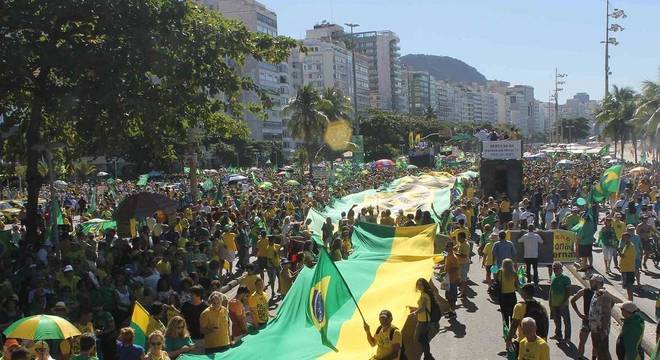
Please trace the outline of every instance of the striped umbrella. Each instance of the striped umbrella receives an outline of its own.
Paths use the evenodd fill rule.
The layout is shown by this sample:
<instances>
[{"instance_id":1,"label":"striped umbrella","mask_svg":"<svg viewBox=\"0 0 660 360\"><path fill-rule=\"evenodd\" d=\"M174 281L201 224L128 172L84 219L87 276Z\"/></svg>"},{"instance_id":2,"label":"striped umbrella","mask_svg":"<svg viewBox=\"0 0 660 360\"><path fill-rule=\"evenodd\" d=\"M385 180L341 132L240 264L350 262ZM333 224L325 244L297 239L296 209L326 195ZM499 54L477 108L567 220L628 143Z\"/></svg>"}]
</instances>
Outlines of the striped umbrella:
<instances>
[{"instance_id":1,"label":"striped umbrella","mask_svg":"<svg viewBox=\"0 0 660 360\"><path fill-rule=\"evenodd\" d=\"M2 332L8 338L36 340L66 339L82 334L76 327L67 320L58 316L48 315L33 315L35 316L25 317L16 321Z\"/></svg>"}]
</instances>

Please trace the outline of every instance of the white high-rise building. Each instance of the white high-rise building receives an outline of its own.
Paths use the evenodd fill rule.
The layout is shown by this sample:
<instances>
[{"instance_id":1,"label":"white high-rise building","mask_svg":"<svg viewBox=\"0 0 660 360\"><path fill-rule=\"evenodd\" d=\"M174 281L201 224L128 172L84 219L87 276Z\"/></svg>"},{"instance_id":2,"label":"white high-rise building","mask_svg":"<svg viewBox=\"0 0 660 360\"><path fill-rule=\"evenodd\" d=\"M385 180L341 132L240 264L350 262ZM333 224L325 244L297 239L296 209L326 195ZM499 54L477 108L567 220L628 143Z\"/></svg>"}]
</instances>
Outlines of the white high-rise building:
<instances>
[{"instance_id":1,"label":"white high-rise building","mask_svg":"<svg viewBox=\"0 0 660 360\"><path fill-rule=\"evenodd\" d=\"M459 84L440 80L435 82L438 116L440 120L456 122L487 123L495 123L498 119L499 108L498 107L498 95L482 85L476 84Z\"/></svg>"},{"instance_id":2,"label":"white high-rise building","mask_svg":"<svg viewBox=\"0 0 660 360\"><path fill-rule=\"evenodd\" d=\"M285 123L281 116L281 110L288 100L290 93L288 75L288 67L286 63L278 64L272 64L259 61L249 57L241 71L243 76L249 77L261 88L269 92L273 105L272 109L266 109L267 116L265 120L258 119L251 112L245 112L244 118L251 131L252 137L257 140L269 140L278 141L282 140ZM201 3L213 10L218 11L227 18L241 20L249 31L266 33L274 36L278 34L277 25L277 15L259 2L254 0L197 0ZM260 101L255 93L244 93L242 101L247 103Z\"/></svg>"},{"instance_id":3,"label":"white high-rise building","mask_svg":"<svg viewBox=\"0 0 660 360\"><path fill-rule=\"evenodd\" d=\"M599 101L591 100L587 93L581 92L574 95L572 99L567 99L565 104L560 106L559 112L560 118L569 119L582 117L592 121L595 114L599 107Z\"/></svg>"},{"instance_id":4,"label":"white high-rise building","mask_svg":"<svg viewBox=\"0 0 660 360\"><path fill-rule=\"evenodd\" d=\"M368 32L360 32L353 35L356 46L356 51L361 53L367 56L369 60L369 73L370 105L374 108L404 112L408 112L408 101L406 97L406 91L403 86L402 69L399 60L400 55L399 40L398 36L391 31L370 31Z\"/></svg>"}]
</instances>

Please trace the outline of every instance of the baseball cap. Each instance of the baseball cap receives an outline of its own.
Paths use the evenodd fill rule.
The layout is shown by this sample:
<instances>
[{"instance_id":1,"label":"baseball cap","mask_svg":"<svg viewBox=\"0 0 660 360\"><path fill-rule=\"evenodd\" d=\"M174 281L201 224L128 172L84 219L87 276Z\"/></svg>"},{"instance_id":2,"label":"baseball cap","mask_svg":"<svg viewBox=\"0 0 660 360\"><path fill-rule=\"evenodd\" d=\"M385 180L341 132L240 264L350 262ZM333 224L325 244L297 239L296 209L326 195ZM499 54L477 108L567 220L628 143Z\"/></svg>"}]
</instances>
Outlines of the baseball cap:
<instances>
[{"instance_id":1,"label":"baseball cap","mask_svg":"<svg viewBox=\"0 0 660 360\"><path fill-rule=\"evenodd\" d=\"M630 313L634 313L634 312L638 311L638 309L637 305L632 302L629 301L622 304L620 305L621 309L626 311Z\"/></svg>"},{"instance_id":2,"label":"baseball cap","mask_svg":"<svg viewBox=\"0 0 660 360\"><path fill-rule=\"evenodd\" d=\"M629 224L628 226L627 224L627 229L630 229L628 230L633 229L634 231L635 227L635 226L631 224Z\"/></svg>"},{"instance_id":3,"label":"baseball cap","mask_svg":"<svg viewBox=\"0 0 660 360\"><path fill-rule=\"evenodd\" d=\"M73 269L72 265L66 265L63 270L63 272L68 272L73 271Z\"/></svg>"}]
</instances>

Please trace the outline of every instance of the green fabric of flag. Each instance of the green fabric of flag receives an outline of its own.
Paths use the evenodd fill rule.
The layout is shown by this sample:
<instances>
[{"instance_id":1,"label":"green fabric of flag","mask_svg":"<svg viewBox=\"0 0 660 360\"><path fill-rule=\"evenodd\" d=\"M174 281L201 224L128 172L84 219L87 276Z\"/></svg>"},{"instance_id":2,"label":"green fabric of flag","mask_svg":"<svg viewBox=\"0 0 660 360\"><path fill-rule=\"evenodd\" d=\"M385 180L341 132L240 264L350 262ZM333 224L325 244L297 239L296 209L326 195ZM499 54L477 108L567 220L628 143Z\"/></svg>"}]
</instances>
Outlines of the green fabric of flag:
<instances>
[{"instance_id":1,"label":"green fabric of flag","mask_svg":"<svg viewBox=\"0 0 660 360\"><path fill-rule=\"evenodd\" d=\"M86 212L87 215L93 214L97 209L97 190L95 185L91 187L90 196L88 206Z\"/></svg>"},{"instance_id":2,"label":"green fabric of flag","mask_svg":"<svg viewBox=\"0 0 660 360\"><path fill-rule=\"evenodd\" d=\"M609 153L609 144L606 144L601 148L597 154L599 157L603 157L608 155Z\"/></svg>"},{"instance_id":3,"label":"green fabric of flag","mask_svg":"<svg viewBox=\"0 0 660 360\"><path fill-rule=\"evenodd\" d=\"M143 174L142 176L141 174L137 183L137 186L146 186L148 182L149 178L149 175L147 174Z\"/></svg>"},{"instance_id":4,"label":"green fabric of flag","mask_svg":"<svg viewBox=\"0 0 660 360\"><path fill-rule=\"evenodd\" d=\"M214 184L211 178L209 177L210 178L206 178L206 179L202 185L202 188L207 192L214 188Z\"/></svg>"},{"instance_id":5,"label":"green fabric of flag","mask_svg":"<svg viewBox=\"0 0 660 360\"><path fill-rule=\"evenodd\" d=\"M342 276L327 252L323 247L319 254L319 259L316 265L309 292L309 303L307 309L307 316L310 323L320 332L322 343L327 346L334 349L336 344L334 344L328 339L327 332L329 318L333 316L341 307L345 303L352 299L350 291Z\"/></svg>"},{"instance_id":6,"label":"green fabric of flag","mask_svg":"<svg viewBox=\"0 0 660 360\"><path fill-rule=\"evenodd\" d=\"M63 215L58 201L54 200L51 205L50 220L50 224L49 229L47 235L47 239L51 244L55 244L55 235L58 230L58 225L64 225L64 220Z\"/></svg>"},{"instance_id":7,"label":"green fabric of flag","mask_svg":"<svg viewBox=\"0 0 660 360\"><path fill-rule=\"evenodd\" d=\"M645 152L643 152L640 158L640 164L642 164L642 165L646 164L647 160L647 153Z\"/></svg>"},{"instance_id":8,"label":"green fabric of flag","mask_svg":"<svg viewBox=\"0 0 660 360\"><path fill-rule=\"evenodd\" d=\"M557 156L557 153L555 152L550 152L546 154L553 160L555 160Z\"/></svg>"},{"instance_id":9,"label":"green fabric of flag","mask_svg":"<svg viewBox=\"0 0 660 360\"><path fill-rule=\"evenodd\" d=\"M188 167L184 167L183 170L184 174L187 175L190 173L190 168Z\"/></svg>"},{"instance_id":10,"label":"green fabric of flag","mask_svg":"<svg viewBox=\"0 0 660 360\"><path fill-rule=\"evenodd\" d=\"M603 175L601 177L601 186L604 191L609 194L617 193L619 189L621 177L622 165L618 164L620 165L615 165L611 167L604 171Z\"/></svg>"}]
</instances>

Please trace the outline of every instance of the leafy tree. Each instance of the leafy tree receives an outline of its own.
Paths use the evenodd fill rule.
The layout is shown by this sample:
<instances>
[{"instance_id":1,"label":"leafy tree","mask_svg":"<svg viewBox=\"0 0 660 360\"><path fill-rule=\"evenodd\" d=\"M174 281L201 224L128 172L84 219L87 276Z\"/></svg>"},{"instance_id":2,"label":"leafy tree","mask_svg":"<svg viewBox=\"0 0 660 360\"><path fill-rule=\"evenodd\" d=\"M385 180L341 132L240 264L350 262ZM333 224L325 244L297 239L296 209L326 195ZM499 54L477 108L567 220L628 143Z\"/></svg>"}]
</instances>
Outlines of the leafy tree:
<instances>
[{"instance_id":1,"label":"leafy tree","mask_svg":"<svg viewBox=\"0 0 660 360\"><path fill-rule=\"evenodd\" d=\"M558 132L564 135L563 141L573 141L577 139L583 139L588 137L590 131L589 120L583 117L568 119L562 119L556 126Z\"/></svg>"},{"instance_id":2,"label":"leafy tree","mask_svg":"<svg viewBox=\"0 0 660 360\"><path fill-rule=\"evenodd\" d=\"M212 133L225 125L218 118L238 120L245 109L257 111L270 105L270 97L249 79L241 76L237 70L248 58L275 63L284 61L295 44L291 39L250 32L238 22L228 20L191 1L151 0L70 0L64 1L9 0L1 2L0 51L0 113L4 115L4 129L17 127L25 159L28 190L26 240L37 244L37 198L44 179L38 172L38 162L42 155L38 144L63 143L69 156L94 155L122 156L135 161L139 167L174 161L186 144L183 140L191 129L199 127ZM242 92L257 92L262 103L244 106L240 102Z\"/></svg>"},{"instance_id":3,"label":"leafy tree","mask_svg":"<svg viewBox=\"0 0 660 360\"><path fill-rule=\"evenodd\" d=\"M642 136L647 140L649 144L655 146L656 154L660 151L660 143L656 141L657 137L660 133L660 82L644 81L642 87L642 93L638 100L637 108L634 116L633 125L638 127Z\"/></svg>"},{"instance_id":4,"label":"leafy tree","mask_svg":"<svg viewBox=\"0 0 660 360\"><path fill-rule=\"evenodd\" d=\"M93 176L96 172L96 166L85 161L80 160L71 164L71 169L73 173L77 180L80 180L84 182L87 177Z\"/></svg>"},{"instance_id":5,"label":"leafy tree","mask_svg":"<svg viewBox=\"0 0 660 360\"><path fill-rule=\"evenodd\" d=\"M346 120L350 120L350 113L352 110L351 102L349 98L344 95L339 89L333 88L325 88L321 94L322 98L327 101L322 103L321 111L325 114L329 121Z\"/></svg>"},{"instance_id":6,"label":"leafy tree","mask_svg":"<svg viewBox=\"0 0 660 360\"><path fill-rule=\"evenodd\" d=\"M433 107L429 106L424 110L423 116L425 119L430 120L437 119L437 113L435 109Z\"/></svg>"},{"instance_id":7,"label":"leafy tree","mask_svg":"<svg viewBox=\"0 0 660 360\"><path fill-rule=\"evenodd\" d=\"M623 156L626 137L630 132L630 128L629 121L633 118L635 111L635 92L630 88L620 88L614 85L612 90L603 101L601 108L595 116L597 123L603 127L603 135L612 138L615 144L615 157L616 153L617 144L621 142L621 156Z\"/></svg>"},{"instance_id":8,"label":"leafy tree","mask_svg":"<svg viewBox=\"0 0 660 360\"><path fill-rule=\"evenodd\" d=\"M288 128L294 138L302 140L309 166L310 178L312 177L313 171L313 164L316 150L321 144L323 134L328 122L328 116L321 110L329 107L329 101L323 99L321 95L310 85L306 85L299 89L295 97L286 105L282 111L284 116L290 116L291 118L288 122Z\"/></svg>"}]
</instances>

